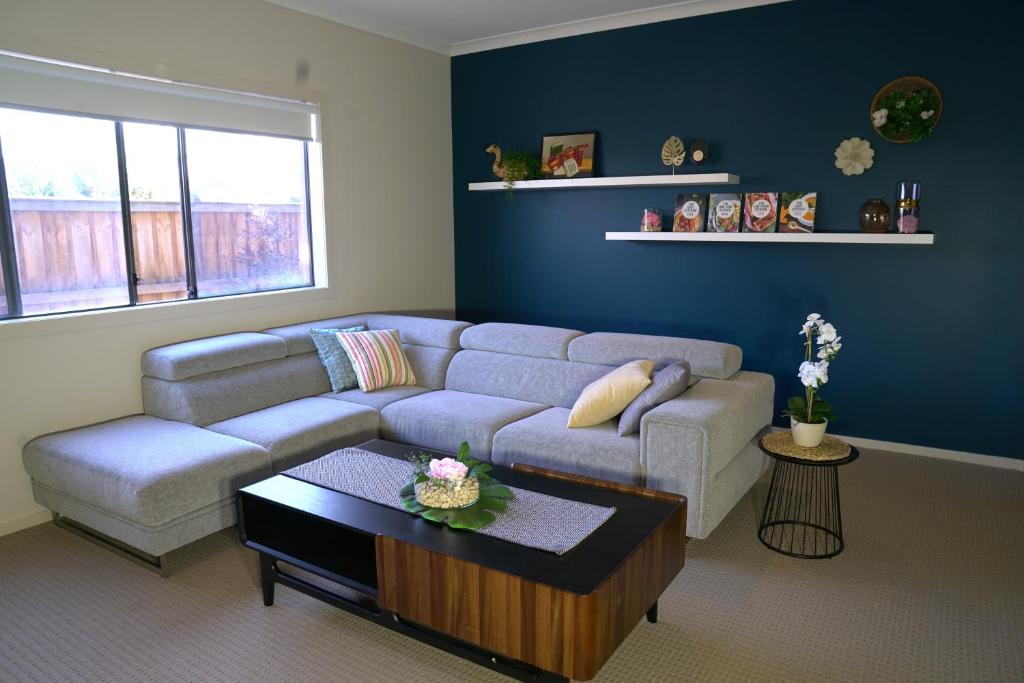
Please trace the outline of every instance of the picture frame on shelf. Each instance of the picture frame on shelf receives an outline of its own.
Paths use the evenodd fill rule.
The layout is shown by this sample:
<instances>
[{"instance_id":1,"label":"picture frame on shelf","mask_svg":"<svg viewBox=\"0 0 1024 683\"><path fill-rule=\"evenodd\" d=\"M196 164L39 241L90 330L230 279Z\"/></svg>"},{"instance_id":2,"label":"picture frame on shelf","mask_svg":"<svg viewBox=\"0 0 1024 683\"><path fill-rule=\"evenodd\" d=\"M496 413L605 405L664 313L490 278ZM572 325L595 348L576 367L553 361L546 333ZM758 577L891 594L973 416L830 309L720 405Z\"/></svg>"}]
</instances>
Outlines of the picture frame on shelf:
<instances>
[{"instance_id":1,"label":"picture frame on shelf","mask_svg":"<svg viewBox=\"0 0 1024 683\"><path fill-rule=\"evenodd\" d=\"M542 137L541 155L541 176L547 179L565 179L594 177L594 168L597 132L586 132L549 134Z\"/></svg>"}]
</instances>

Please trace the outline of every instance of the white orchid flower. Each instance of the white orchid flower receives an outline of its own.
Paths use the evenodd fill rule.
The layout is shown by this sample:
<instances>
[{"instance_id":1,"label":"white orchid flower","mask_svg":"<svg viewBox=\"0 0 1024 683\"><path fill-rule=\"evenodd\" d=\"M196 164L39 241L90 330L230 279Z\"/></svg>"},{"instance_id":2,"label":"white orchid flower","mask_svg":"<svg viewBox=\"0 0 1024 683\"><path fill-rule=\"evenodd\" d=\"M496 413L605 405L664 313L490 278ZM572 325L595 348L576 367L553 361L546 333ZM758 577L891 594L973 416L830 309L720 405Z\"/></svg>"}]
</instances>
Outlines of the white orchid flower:
<instances>
[{"instance_id":1,"label":"white orchid flower","mask_svg":"<svg viewBox=\"0 0 1024 683\"><path fill-rule=\"evenodd\" d=\"M837 336L837 331L831 323L824 323L819 327L818 334L819 335L818 344L826 344L836 340Z\"/></svg>"},{"instance_id":2,"label":"white orchid flower","mask_svg":"<svg viewBox=\"0 0 1024 683\"><path fill-rule=\"evenodd\" d=\"M816 388L828 382L827 370L828 366L828 360L823 360L816 363L805 361L801 363L798 371L798 375L803 385L812 388Z\"/></svg>"},{"instance_id":3,"label":"white orchid flower","mask_svg":"<svg viewBox=\"0 0 1024 683\"><path fill-rule=\"evenodd\" d=\"M816 364L806 361L804 361L800 366L798 372L798 376L804 386L815 388L817 387L817 379L818 375L816 367Z\"/></svg>"},{"instance_id":4,"label":"white orchid flower","mask_svg":"<svg viewBox=\"0 0 1024 683\"><path fill-rule=\"evenodd\" d=\"M817 354L817 358L824 360L834 360L838 353L842 345L838 343L834 343L830 344L827 344L820 348Z\"/></svg>"},{"instance_id":5,"label":"white orchid flower","mask_svg":"<svg viewBox=\"0 0 1024 683\"><path fill-rule=\"evenodd\" d=\"M884 108L878 110L872 114L873 122L874 127L878 128L885 125L887 123L888 109Z\"/></svg>"},{"instance_id":6,"label":"white orchid flower","mask_svg":"<svg viewBox=\"0 0 1024 683\"><path fill-rule=\"evenodd\" d=\"M812 313L807 316L807 321L813 321L811 322L817 321L821 319L821 315L816 313Z\"/></svg>"}]
</instances>

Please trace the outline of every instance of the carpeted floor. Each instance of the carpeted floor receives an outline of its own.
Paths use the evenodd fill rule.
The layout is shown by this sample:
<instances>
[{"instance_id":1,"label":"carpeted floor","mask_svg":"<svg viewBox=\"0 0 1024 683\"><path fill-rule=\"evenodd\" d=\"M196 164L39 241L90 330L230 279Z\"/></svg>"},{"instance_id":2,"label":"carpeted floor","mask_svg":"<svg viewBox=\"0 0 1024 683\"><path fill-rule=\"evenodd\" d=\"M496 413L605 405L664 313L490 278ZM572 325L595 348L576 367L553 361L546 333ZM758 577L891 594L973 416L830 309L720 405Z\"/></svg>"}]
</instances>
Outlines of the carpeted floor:
<instances>
[{"instance_id":1,"label":"carpeted floor","mask_svg":"<svg viewBox=\"0 0 1024 683\"><path fill-rule=\"evenodd\" d=\"M686 567L660 601L660 624L640 623L598 676L599 681L941 681L1024 681L1024 474L881 452L863 452L861 460L840 469L847 551L832 561L793 560L763 548L754 531L767 484L757 486L708 540L689 542ZM274 607L261 606L254 554L239 545L232 529L216 534L171 555L173 575L166 580L48 523L0 539L0 681L255 681L498 681L507 679L282 587Z\"/></svg>"}]
</instances>

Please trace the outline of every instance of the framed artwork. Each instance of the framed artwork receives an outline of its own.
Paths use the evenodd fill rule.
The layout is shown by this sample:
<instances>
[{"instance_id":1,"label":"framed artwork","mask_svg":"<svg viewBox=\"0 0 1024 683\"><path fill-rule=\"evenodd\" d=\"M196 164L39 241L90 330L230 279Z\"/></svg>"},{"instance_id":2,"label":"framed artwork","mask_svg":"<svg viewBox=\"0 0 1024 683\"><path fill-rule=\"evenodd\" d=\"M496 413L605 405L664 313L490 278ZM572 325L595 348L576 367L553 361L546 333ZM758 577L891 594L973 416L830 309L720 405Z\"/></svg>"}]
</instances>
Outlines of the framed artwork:
<instances>
[{"instance_id":1,"label":"framed artwork","mask_svg":"<svg viewBox=\"0 0 1024 683\"><path fill-rule=\"evenodd\" d=\"M561 179L594 177L594 159L596 140L596 132L583 132L546 135L542 139L541 171L542 177Z\"/></svg>"}]
</instances>

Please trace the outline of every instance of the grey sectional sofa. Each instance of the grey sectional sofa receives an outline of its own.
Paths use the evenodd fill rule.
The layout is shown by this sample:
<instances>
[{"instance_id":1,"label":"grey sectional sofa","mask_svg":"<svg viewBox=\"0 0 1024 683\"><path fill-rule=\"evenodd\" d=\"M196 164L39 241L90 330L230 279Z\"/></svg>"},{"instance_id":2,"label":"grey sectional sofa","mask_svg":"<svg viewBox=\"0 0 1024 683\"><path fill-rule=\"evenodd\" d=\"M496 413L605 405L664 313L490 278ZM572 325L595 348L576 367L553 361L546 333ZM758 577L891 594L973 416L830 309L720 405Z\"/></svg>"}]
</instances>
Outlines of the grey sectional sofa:
<instances>
[{"instance_id":1,"label":"grey sectional sofa","mask_svg":"<svg viewBox=\"0 0 1024 683\"><path fill-rule=\"evenodd\" d=\"M58 514L155 557L235 523L234 494L238 488L338 448L376 437L452 452L465 439L476 456L500 464L527 463L680 493L689 498L688 536L706 537L765 470L766 462L755 441L771 420L774 385L770 375L740 370L741 349L724 343L668 337L605 333L500 323L472 324L448 320L371 313L196 340L149 350L142 357L144 413L41 437L25 445L24 462L38 502ZM681 358L690 362L696 382L681 396L654 409L642 419L640 435L618 437L615 421L582 430L565 427L569 410L584 387L616 366L637 358L653 358L661 366ZM371 329L398 329L420 385L364 393L356 389L333 394L307 330L313 327L346 327L363 323Z\"/></svg>"}]
</instances>

